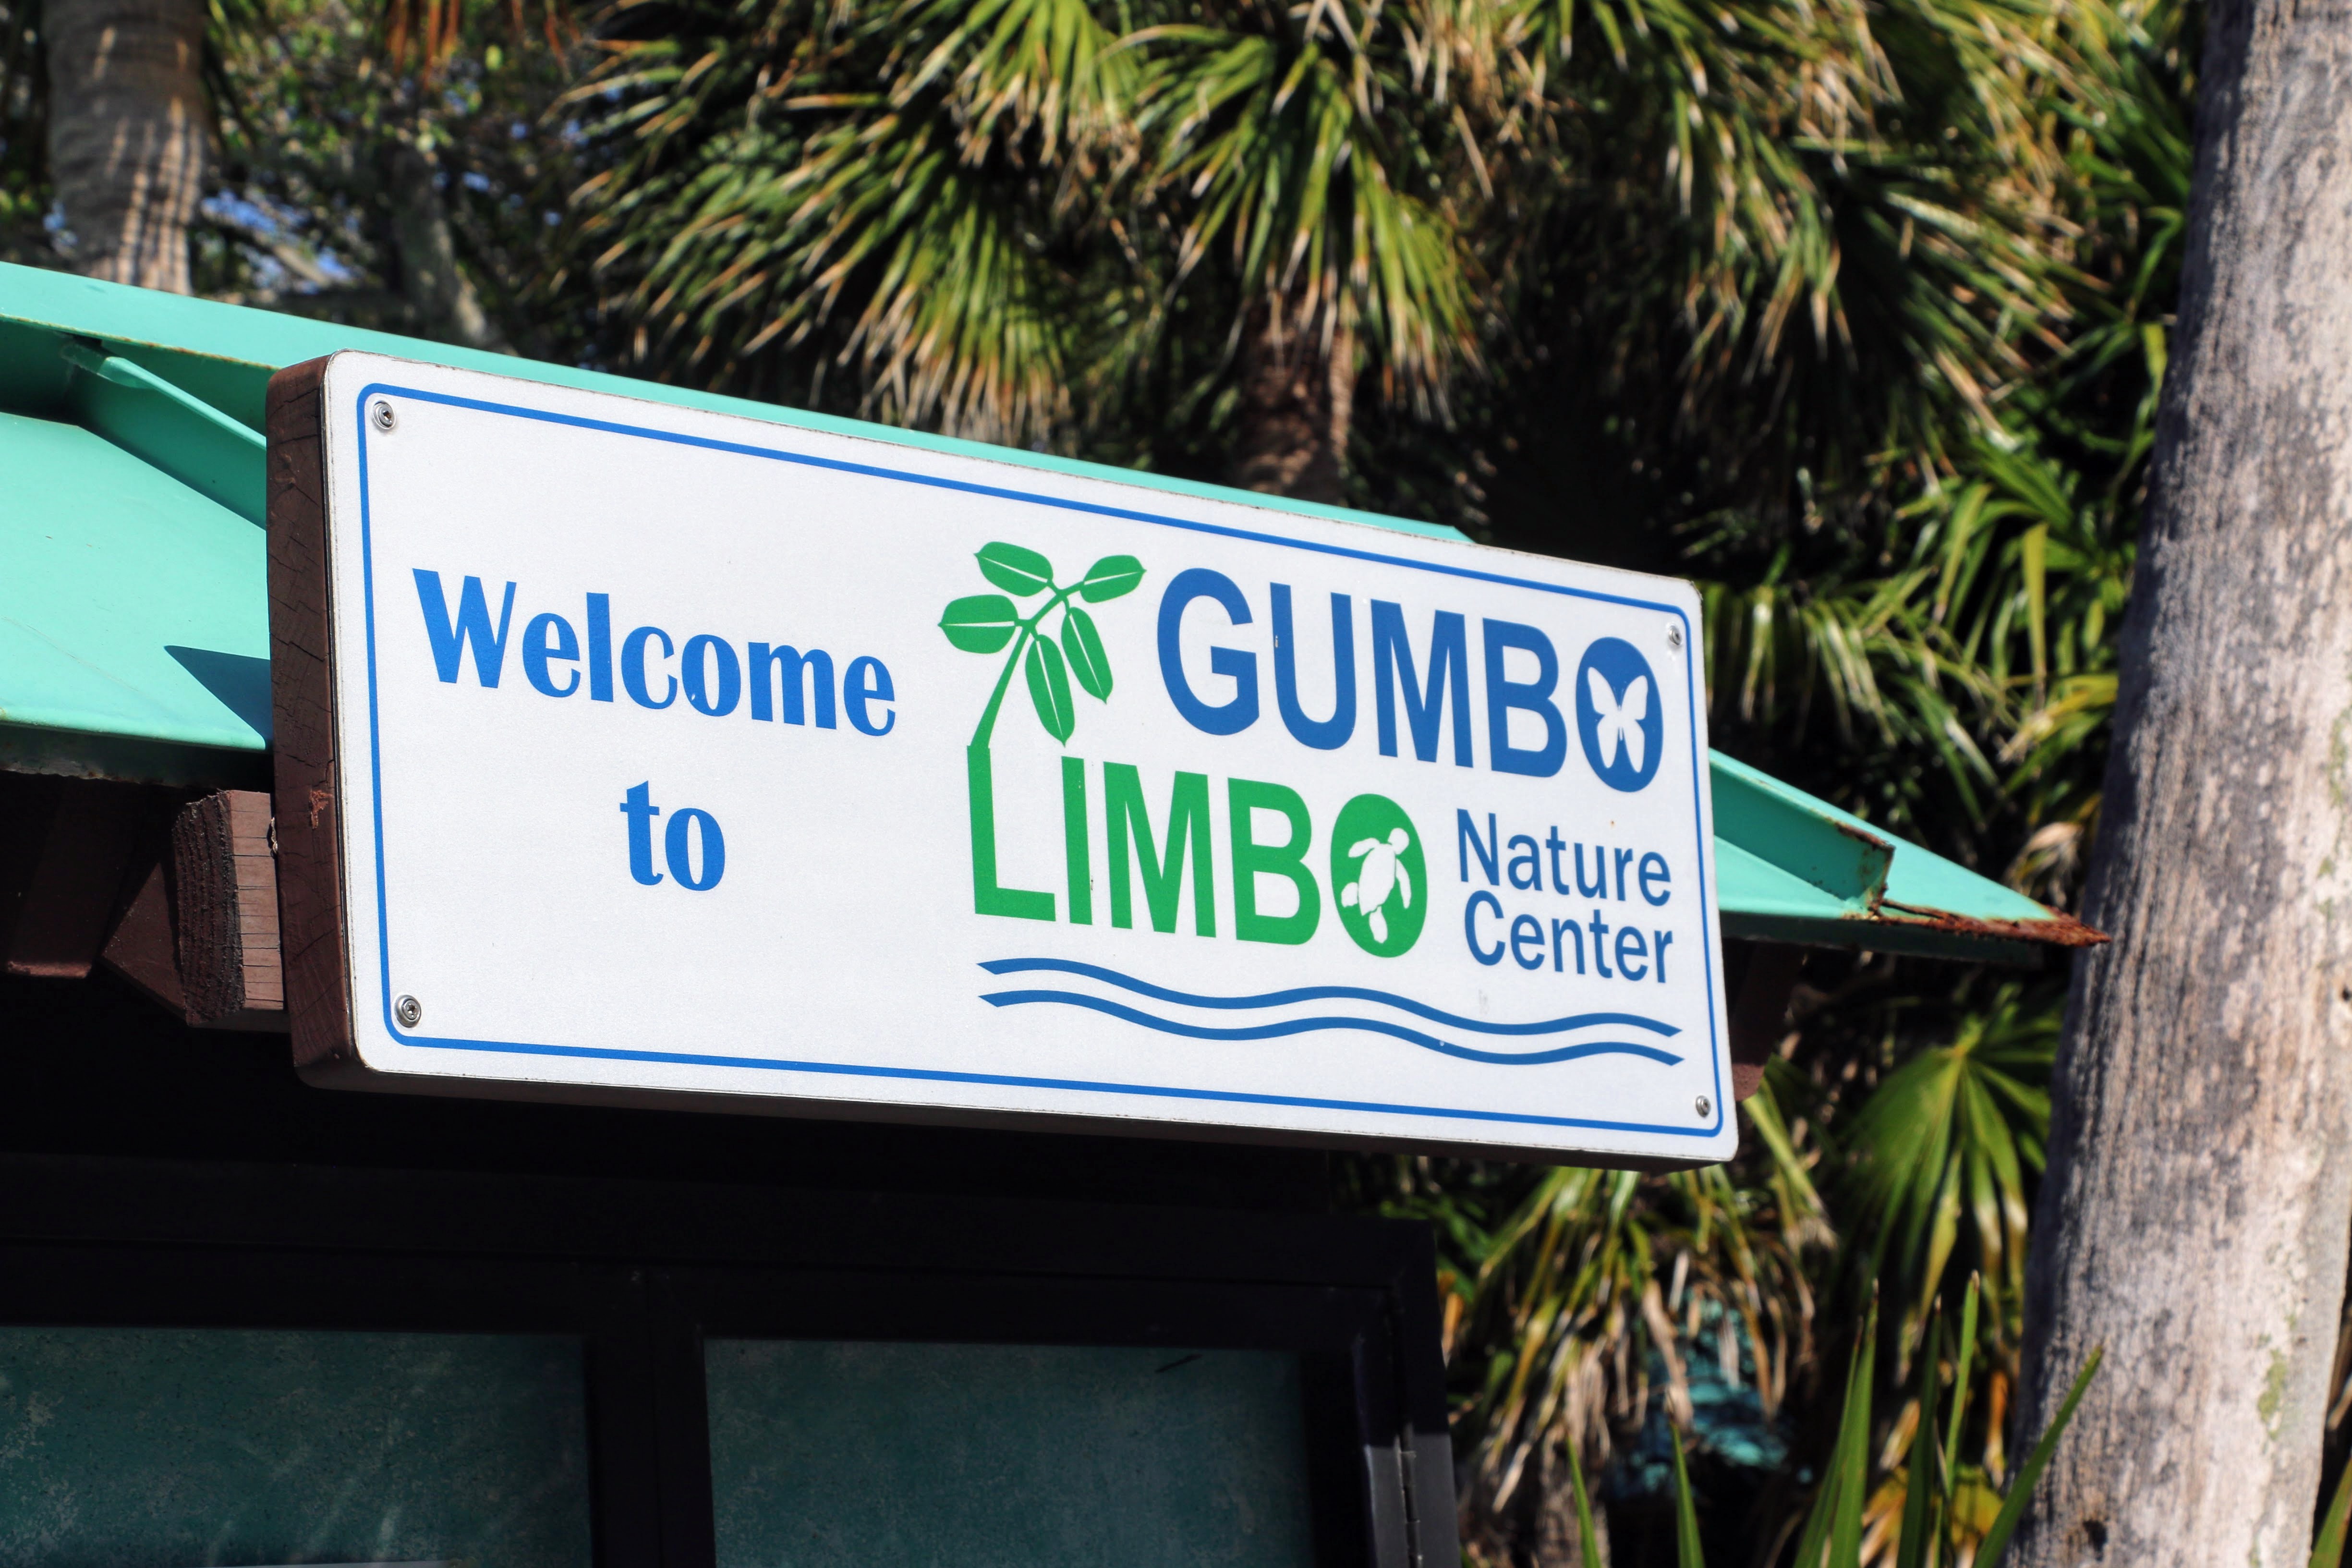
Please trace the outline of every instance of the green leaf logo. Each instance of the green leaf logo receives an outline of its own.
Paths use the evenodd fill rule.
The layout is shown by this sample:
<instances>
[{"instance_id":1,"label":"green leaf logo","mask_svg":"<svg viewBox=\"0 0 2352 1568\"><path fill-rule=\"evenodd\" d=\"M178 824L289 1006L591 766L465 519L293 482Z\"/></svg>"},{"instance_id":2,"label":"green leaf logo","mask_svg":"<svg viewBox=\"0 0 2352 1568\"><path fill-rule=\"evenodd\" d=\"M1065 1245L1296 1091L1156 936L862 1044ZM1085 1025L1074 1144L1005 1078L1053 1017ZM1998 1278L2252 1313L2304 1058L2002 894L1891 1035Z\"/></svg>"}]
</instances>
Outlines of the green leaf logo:
<instances>
[{"instance_id":1,"label":"green leaf logo","mask_svg":"<svg viewBox=\"0 0 2352 1568\"><path fill-rule=\"evenodd\" d=\"M1095 620L1075 599L1099 604L1131 593L1142 583L1146 571L1135 556L1117 555L1098 559L1081 579L1065 587L1055 584L1052 564L1041 553L1010 542L992 542L976 552L975 559L987 582L1021 599L1049 593L1045 602L1026 617L1005 593L962 596L949 604L938 625L952 645L961 650L990 655L1011 648L970 744L985 749L1016 668L1022 671L1040 723L1057 743L1067 744L1077 722L1071 681L1098 701L1107 701L1114 686L1108 651ZM1062 615L1057 639L1042 628L1056 611Z\"/></svg>"},{"instance_id":2,"label":"green leaf logo","mask_svg":"<svg viewBox=\"0 0 2352 1568\"><path fill-rule=\"evenodd\" d=\"M1050 641L1037 637L1029 644L1024 668L1030 695L1042 725L1058 742L1066 743L1075 729L1076 714L1064 658L1059 649Z\"/></svg>"},{"instance_id":3,"label":"green leaf logo","mask_svg":"<svg viewBox=\"0 0 2352 1568\"><path fill-rule=\"evenodd\" d=\"M1019 614L1010 600L1000 595L983 595L959 598L949 605L939 624L952 645L962 650L985 654L1003 649L1019 628Z\"/></svg>"},{"instance_id":4,"label":"green leaf logo","mask_svg":"<svg viewBox=\"0 0 2352 1568\"><path fill-rule=\"evenodd\" d=\"M1089 569L1079 585L1080 595L1088 603L1102 603L1126 595L1140 584L1145 570L1136 558L1127 555L1114 555L1098 560Z\"/></svg>"},{"instance_id":5,"label":"green leaf logo","mask_svg":"<svg viewBox=\"0 0 2352 1568\"><path fill-rule=\"evenodd\" d=\"M1045 556L1025 548L1000 542L989 543L976 553L982 574L995 585L1017 596L1027 597L1053 587L1053 569Z\"/></svg>"},{"instance_id":6,"label":"green leaf logo","mask_svg":"<svg viewBox=\"0 0 2352 1568\"><path fill-rule=\"evenodd\" d=\"M1107 700L1112 689L1112 675L1106 649L1091 616L1075 605L1066 607L1060 640L1071 672L1081 688L1098 700Z\"/></svg>"}]
</instances>

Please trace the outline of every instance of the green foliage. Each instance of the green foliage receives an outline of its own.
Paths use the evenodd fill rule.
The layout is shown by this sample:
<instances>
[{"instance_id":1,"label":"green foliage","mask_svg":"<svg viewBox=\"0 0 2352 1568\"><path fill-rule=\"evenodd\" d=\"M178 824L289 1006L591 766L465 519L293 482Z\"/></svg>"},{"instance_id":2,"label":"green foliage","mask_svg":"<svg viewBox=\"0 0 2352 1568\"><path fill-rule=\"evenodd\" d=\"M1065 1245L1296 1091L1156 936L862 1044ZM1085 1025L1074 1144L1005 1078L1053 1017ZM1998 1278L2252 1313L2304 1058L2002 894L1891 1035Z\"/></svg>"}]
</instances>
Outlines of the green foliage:
<instances>
[{"instance_id":1,"label":"green foliage","mask_svg":"<svg viewBox=\"0 0 2352 1568\"><path fill-rule=\"evenodd\" d=\"M1851 1353L1840 1418L1824 1479L1807 1519L1792 1561L1800 1568L1858 1568L1869 1455L1875 1331L1874 1312Z\"/></svg>"},{"instance_id":2,"label":"green foliage","mask_svg":"<svg viewBox=\"0 0 2352 1568\"><path fill-rule=\"evenodd\" d=\"M1921 1343L1933 1302L1966 1277L1983 1280L1988 1328L2000 1352L2012 1359L2021 1321L2024 1256L2031 1209L2028 1179L2041 1169L2050 1112L2046 1084L2056 1050L2057 1019L2046 1007L2027 1005L2021 986L2012 982L1960 1015L1957 1038L1911 1053L1841 1125L1851 1213L1863 1219L1847 1257L1858 1297L1876 1293L1897 1306L1894 1323L1898 1376ZM1975 1284L1971 1282L1969 1319L1976 1322Z\"/></svg>"},{"instance_id":3,"label":"green foliage","mask_svg":"<svg viewBox=\"0 0 2352 1568\"><path fill-rule=\"evenodd\" d=\"M1700 574L1723 574L1710 593L1717 734L1777 763L1792 748L1854 761L1815 781L1842 802L2063 903L2072 895L2095 814L2106 717L2115 695L2113 644L2131 573L2132 541L2153 432L2188 186L2190 14L2180 5L2074 5L2044 24L2065 72L2043 84L2037 112L2055 132L2037 158L2053 242L2035 271L2038 326L2018 317L2031 367L2004 384L1994 421L1954 429L1952 439L1894 449L1880 499L1872 531L1783 534L1759 560L1752 521L1724 513L1697 539Z\"/></svg>"},{"instance_id":4,"label":"green foliage","mask_svg":"<svg viewBox=\"0 0 2352 1568\"><path fill-rule=\"evenodd\" d=\"M1465 1279L1465 1340L1485 1357L1483 1366L1457 1352L1456 1364L1477 1380L1463 1416L1464 1434L1475 1441L1478 1477L1496 1508L1504 1508L1549 1446L1564 1440L1572 1454L1608 1453L1612 1427L1636 1420L1651 1400L1651 1358L1664 1369L1665 1407L1678 1423L1692 1418L1686 1360L1703 1321L1712 1321L1721 1360L1737 1365L1738 1346L1751 1347L1763 1408L1773 1413L1787 1395L1789 1368L1810 1358L1813 1323L1807 1276L1830 1239L1820 1195L1787 1133L1769 1082L1742 1107L1759 1150L1744 1154L1741 1164L1656 1176L1568 1167L1538 1173L1524 1193L1494 1204L1491 1230L1465 1210L1463 1184L1442 1180L1404 1194L1393 1212L1431 1214L1451 1232L1449 1252L1478 1259Z\"/></svg>"},{"instance_id":5,"label":"green foliage","mask_svg":"<svg viewBox=\"0 0 2352 1568\"><path fill-rule=\"evenodd\" d=\"M1675 1535L1677 1568L1706 1568L1694 1497L1691 1489L1681 1436L1678 1431L1670 1434L1676 1494ZM1582 1511L1589 1513L1589 1504L1580 1501ZM1589 1555L1584 1561L1591 1563L1595 1559Z\"/></svg>"},{"instance_id":6,"label":"green foliage","mask_svg":"<svg viewBox=\"0 0 2352 1568\"><path fill-rule=\"evenodd\" d=\"M578 310L537 309L531 296L549 266L554 213L570 184L571 149L563 138L536 133L568 70L567 50L551 46L544 14L524 26L524 7L494 0L451 0L415 17L406 38L396 35L401 7L358 0L215 0L206 69L222 137L218 185L201 213L194 248L198 289L213 297L423 336L520 348L546 358L572 359L582 332ZM482 313L484 331L469 335L442 310L432 279L444 269L441 258L418 247L443 234L467 294Z\"/></svg>"},{"instance_id":7,"label":"green foliage","mask_svg":"<svg viewBox=\"0 0 2352 1568\"><path fill-rule=\"evenodd\" d=\"M1134 127L1147 151L1149 193L1177 226L1173 283L1221 250L1247 298L1287 332L1346 340L1365 332L1387 377L1429 398L1442 394L1449 374L1478 355L1472 257L1444 195L1468 199L1449 164L1463 156L1451 123L1468 123L1458 100L1452 107L1426 53L1462 16L1422 4L1389 15L1382 5L1340 0L1307 9L1231 2L1205 9L1209 23L1168 23L1132 33L1120 46L1142 58Z\"/></svg>"},{"instance_id":8,"label":"green foliage","mask_svg":"<svg viewBox=\"0 0 2352 1568\"><path fill-rule=\"evenodd\" d=\"M0 0L0 260L20 264L56 265L56 257L43 225L51 199L46 168L47 80L39 52L40 0Z\"/></svg>"},{"instance_id":9,"label":"green foliage","mask_svg":"<svg viewBox=\"0 0 2352 1568\"><path fill-rule=\"evenodd\" d=\"M2105 1356L2095 1351L2079 1372L2064 1400L1981 1534L1963 1539L1954 1531L1958 1432L1967 1389L1965 1373L1956 1379L1950 1440L1938 1447L1934 1424L1938 1378L1925 1378L1922 1417L1910 1444L1908 1480L1902 1501L1902 1525L1893 1542L1892 1568L1929 1568L1969 1561L1995 1568L2058 1443ZM1874 1325L1861 1336L1851 1356L1827 1472L1815 1495L1790 1562L1790 1568L1861 1568L1864 1559L1864 1521L1872 1426ZM1706 1568L1695 1501L1679 1431L1671 1436L1677 1568ZM1598 1562L1586 1484L1580 1467L1571 1465L1570 1475L1586 1563ZM1940 1313L1928 1323L1929 1367L1937 1367L1943 1337ZM1966 1311L1974 1313L1972 1291Z\"/></svg>"},{"instance_id":10,"label":"green foliage","mask_svg":"<svg viewBox=\"0 0 2352 1568\"><path fill-rule=\"evenodd\" d=\"M1070 416L1070 363L1085 314L1066 248L1118 158L1108 102L1129 89L1133 62L1113 52L1111 32L1080 0L993 0L838 6L804 0L660 0L613 6L591 17L604 58L567 100L604 163L576 192L579 243L604 309L631 328L624 360L752 390L784 384L821 399L826 369L848 365L861 383L854 406L884 416L1010 442L1054 434Z\"/></svg>"},{"instance_id":11,"label":"green foliage","mask_svg":"<svg viewBox=\"0 0 2352 1568\"><path fill-rule=\"evenodd\" d=\"M2352 1523L2352 1467L2347 1467L2329 1502L2315 1537L2309 1561L2309 1568L2339 1568L2344 1556L2348 1523Z\"/></svg>"}]
</instances>

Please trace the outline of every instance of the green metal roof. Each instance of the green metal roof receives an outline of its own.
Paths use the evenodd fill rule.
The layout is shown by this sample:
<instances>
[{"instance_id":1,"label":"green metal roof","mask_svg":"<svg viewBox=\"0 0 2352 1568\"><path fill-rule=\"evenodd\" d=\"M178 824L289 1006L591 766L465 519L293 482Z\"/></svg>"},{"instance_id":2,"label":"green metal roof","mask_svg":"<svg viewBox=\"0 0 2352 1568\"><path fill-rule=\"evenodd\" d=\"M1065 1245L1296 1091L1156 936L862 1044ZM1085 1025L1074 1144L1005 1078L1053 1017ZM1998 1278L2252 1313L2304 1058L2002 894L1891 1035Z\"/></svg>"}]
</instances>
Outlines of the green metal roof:
<instances>
[{"instance_id":1,"label":"green metal roof","mask_svg":"<svg viewBox=\"0 0 2352 1568\"><path fill-rule=\"evenodd\" d=\"M5 475L5 501L0 501L0 760L23 763L44 752L68 758L84 739L100 741L110 752L75 771L169 773L167 749L191 750L180 770L190 783L252 774L251 757L265 746L268 710L265 535L261 528L81 425L0 412L0 475ZM123 742L154 752L145 767L122 756Z\"/></svg>"},{"instance_id":2,"label":"green metal roof","mask_svg":"<svg viewBox=\"0 0 2352 1568\"><path fill-rule=\"evenodd\" d=\"M961 441L592 372L0 264L0 768L209 786L263 785L268 724L262 418L268 378L283 367L348 348L904 444L1423 533L1461 537L1441 527ZM2080 923L1717 752L1712 759L1722 923L1731 937L2030 963L2039 944L2098 941Z\"/></svg>"}]
</instances>

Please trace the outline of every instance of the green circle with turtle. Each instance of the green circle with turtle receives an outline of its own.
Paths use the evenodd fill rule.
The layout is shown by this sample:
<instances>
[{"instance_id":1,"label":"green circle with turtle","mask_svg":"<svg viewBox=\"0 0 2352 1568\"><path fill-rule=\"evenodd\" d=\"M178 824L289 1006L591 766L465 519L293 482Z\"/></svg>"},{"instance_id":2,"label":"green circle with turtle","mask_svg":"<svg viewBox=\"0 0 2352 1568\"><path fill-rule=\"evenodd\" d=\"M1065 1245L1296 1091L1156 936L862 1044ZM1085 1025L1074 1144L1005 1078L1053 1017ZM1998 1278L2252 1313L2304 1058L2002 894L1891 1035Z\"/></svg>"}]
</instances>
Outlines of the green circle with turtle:
<instances>
[{"instance_id":1,"label":"green circle with turtle","mask_svg":"<svg viewBox=\"0 0 2352 1568\"><path fill-rule=\"evenodd\" d=\"M1424 923L1429 896L1421 838L1409 816L1392 800L1369 793L1350 799L1338 816L1331 838L1330 886L1337 890L1338 915L1351 939L1366 952L1381 957L1401 956L1415 944Z\"/></svg>"}]
</instances>

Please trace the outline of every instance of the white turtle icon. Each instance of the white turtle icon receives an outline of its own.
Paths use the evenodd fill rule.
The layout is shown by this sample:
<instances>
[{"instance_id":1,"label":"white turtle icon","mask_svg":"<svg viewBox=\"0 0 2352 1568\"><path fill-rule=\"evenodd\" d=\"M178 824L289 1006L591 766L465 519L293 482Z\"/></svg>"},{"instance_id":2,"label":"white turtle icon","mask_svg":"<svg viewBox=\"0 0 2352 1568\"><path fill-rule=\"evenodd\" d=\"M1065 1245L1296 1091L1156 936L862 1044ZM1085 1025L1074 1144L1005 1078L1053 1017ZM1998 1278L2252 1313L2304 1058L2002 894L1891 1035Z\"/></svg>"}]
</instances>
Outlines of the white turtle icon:
<instances>
[{"instance_id":1,"label":"white turtle icon","mask_svg":"<svg viewBox=\"0 0 2352 1568\"><path fill-rule=\"evenodd\" d=\"M1361 910L1376 942L1386 943L1389 935L1384 908L1392 892L1402 896L1402 907L1410 909L1412 894L1409 874L1400 860L1412 840L1404 826L1393 827L1385 843L1373 837L1361 840L1348 849L1349 858L1361 859L1358 880L1344 887L1339 895L1341 905Z\"/></svg>"}]
</instances>

